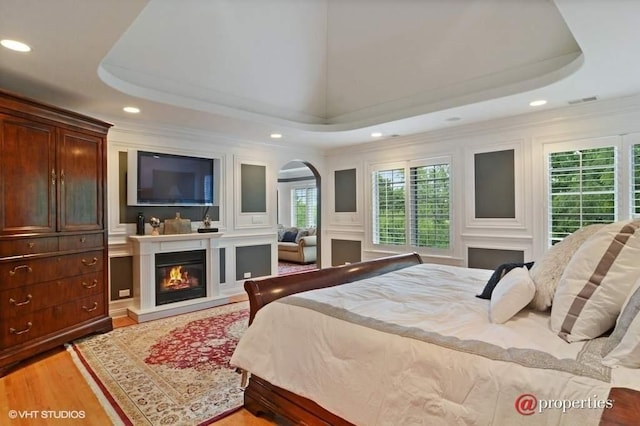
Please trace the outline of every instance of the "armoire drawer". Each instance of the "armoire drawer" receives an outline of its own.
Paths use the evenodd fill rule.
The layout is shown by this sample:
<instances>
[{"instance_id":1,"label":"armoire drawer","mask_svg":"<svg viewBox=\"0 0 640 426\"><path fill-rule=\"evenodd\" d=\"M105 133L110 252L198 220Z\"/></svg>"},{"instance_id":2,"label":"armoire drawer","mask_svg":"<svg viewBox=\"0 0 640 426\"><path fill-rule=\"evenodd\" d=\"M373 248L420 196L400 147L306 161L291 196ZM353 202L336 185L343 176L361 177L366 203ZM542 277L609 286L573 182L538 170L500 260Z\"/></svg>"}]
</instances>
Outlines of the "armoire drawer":
<instances>
[{"instance_id":1,"label":"armoire drawer","mask_svg":"<svg viewBox=\"0 0 640 426\"><path fill-rule=\"evenodd\" d=\"M104 246L104 237L102 233L98 233L94 234L70 235L59 237L59 247L60 251L83 249L100 248Z\"/></svg>"},{"instance_id":2,"label":"armoire drawer","mask_svg":"<svg viewBox=\"0 0 640 426\"><path fill-rule=\"evenodd\" d=\"M92 295L101 295L104 290L102 272L98 271L88 274L19 287L0 291L0 318L13 318L34 312L47 307L63 304L72 300Z\"/></svg>"},{"instance_id":3,"label":"armoire drawer","mask_svg":"<svg viewBox=\"0 0 640 426\"><path fill-rule=\"evenodd\" d=\"M32 238L8 239L0 241L0 257L8 257L26 255L32 254L53 252L58 251L58 237L44 237L42 238Z\"/></svg>"},{"instance_id":4,"label":"armoire drawer","mask_svg":"<svg viewBox=\"0 0 640 426\"><path fill-rule=\"evenodd\" d=\"M96 295L75 300L61 305L48 307L32 313L13 318L0 319L0 350L29 341L80 323L95 317L106 314L102 296Z\"/></svg>"},{"instance_id":5,"label":"armoire drawer","mask_svg":"<svg viewBox=\"0 0 640 426\"><path fill-rule=\"evenodd\" d=\"M58 279L64 277L79 275L103 270L103 262L104 254L101 250L62 256L56 256L33 259L23 259L0 263L0 290L6 289Z\"/></svg>"}]
</instances>

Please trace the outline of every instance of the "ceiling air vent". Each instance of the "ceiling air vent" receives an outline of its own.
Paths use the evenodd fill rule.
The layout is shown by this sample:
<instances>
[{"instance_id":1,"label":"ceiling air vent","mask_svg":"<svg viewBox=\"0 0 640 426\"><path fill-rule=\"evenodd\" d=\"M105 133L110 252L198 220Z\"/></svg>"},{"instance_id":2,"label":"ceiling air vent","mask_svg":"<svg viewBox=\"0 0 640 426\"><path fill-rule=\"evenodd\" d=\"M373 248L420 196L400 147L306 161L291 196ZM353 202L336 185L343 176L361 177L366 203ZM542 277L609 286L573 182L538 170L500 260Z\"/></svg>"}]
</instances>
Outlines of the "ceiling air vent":
<instances>
[{"instance_id":1,"label":"ceiling air vent","mask_svg":"<svg viewBox=\"0 0 640 426\"><path fill-rule=\"evenodd\" d=\"M588 102L592 102L597 100L597 97L595 96L590 96L592 97L588 97L574 100L568 101L568 104L572 105L584 103Z\"/></svg>"}]
</instances>

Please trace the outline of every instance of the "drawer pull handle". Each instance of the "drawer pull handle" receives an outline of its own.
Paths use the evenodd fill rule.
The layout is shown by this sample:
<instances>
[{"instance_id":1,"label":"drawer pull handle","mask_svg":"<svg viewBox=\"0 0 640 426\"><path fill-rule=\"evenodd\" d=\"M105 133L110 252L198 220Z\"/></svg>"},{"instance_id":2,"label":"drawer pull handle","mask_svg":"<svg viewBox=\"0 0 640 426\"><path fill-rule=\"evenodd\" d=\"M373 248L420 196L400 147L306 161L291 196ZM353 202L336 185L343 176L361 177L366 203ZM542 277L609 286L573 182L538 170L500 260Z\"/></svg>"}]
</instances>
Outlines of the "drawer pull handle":
<instances>
[{"instance_id":1,"label":"drawer pull handle","mask_svg":"<svg viewBox=\"0 0 640 426\"><path fill-rule=\"evenodd\" d=\"M26 328L22 330L17 330L14 328L10 328L9 330L10 334L18 335L23 334L27 332L31 329L33 325L32 322L27 322L27 328Z\"/></svg>"},{"instance_id":2,"label":"drawer pull handle","mask_svg":"<svg viewBox=\"0 0 640 426\"><path fill-rule=\"evenodd\" d=\"M84 243L86 242L86 238L85 237L81 237L80 239L80 243Z\"/></svg>"},{"instance_id":3,"label":"drawer pull handle","mask_svg":"<svg viewBox=\"0 0 640 426\"><path fill-rule=\"evenodd\" d=\"M90 308L83 305L82 307L86 312L90 312L95 311L98 307L98 302L94 302L93 307Z\"/></svg>"},{"instance_id":4,"label":"drawer pull handle","mask_svg":"<svg viewBox=\"0 0 640 426\"><path fill-rule=\"evenodd\" d=\"M86 266L93 266L97 264L98 260L96 257L93 257L92 261L88 261L84 259L81 260L82 264Z\"/></svg>"},{"instance_id":5,"label":"drawer pull handle","mask_svg":"<svg viewBox=\"0 0 640 426\"><path fill-rule=\"evenodd\" d=\"M21 265L14 267L9 273L10 276L14 276L17 272L18 271L22 269L26 269L30 274L32 272L32 268L30 266L26 265Z\"/></svg>"},{"instance_id":6,"label":"drawer pull handle","mask_svg":"<svg viewBox=\"0 0 640 426\"><path fill-rule=\"evenodd\" d=\"M93 282L90 283L82 282L82 286L87 289L93 288L97 286L98 280L96 279L94 279Z\"/></svg>"},{"instance_id":7,"label":"drawer pull handle","mask_svg":"<svg viewBox=\"0 0 640 426\"><path fill-rule=\"evenodd\" d=\"M30 294L28 294L26 300L22 302L16 302L16 300L12 298L9 299L9 303L12 305L17 306L21 306L29 304L32 299L33 296Z\"/></svg>"},{"instance_id":8,"label":"drawer pull handle","mask_svg":"<svg viewBox=\"0 0 640 426\"><path fill-rule=\"evenodd\" d=\"M35 247L35 243L31 242L29 243L28 244L28 248L30 248L30 249Z\"/></svg>"}]
</instances>

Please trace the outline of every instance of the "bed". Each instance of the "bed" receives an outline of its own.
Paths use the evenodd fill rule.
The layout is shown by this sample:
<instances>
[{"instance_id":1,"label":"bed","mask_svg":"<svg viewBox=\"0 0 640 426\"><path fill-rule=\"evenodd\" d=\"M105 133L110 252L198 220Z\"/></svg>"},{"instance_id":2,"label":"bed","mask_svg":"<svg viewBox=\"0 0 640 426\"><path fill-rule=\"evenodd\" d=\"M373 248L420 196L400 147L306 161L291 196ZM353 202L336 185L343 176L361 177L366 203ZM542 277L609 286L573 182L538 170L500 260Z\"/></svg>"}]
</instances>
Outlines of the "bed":
<instances>
[{"instance_id":1,"label":"bed","mask_svg":"<svg viewBox=\"0 0 640 426\"><path fill-rule=\"evenodd\" d=\"M419 255L413 253L285 276L246 281L245 286L250 302L250 326L240 341L231 361L232 365L251 373L245 392L245 408L256 415L267 414L298 424L364 425L429 424L635 424L640 415L640 370L635 368L610 368L602 365L600 356L606 337L568 344L549 328L549 313L525 309L503 324L490 323L487 313L489 301L476 298L491 277L492 271L423 263ZM567 400L575 406L566 408Z\"/></svg>"}]
</instances>

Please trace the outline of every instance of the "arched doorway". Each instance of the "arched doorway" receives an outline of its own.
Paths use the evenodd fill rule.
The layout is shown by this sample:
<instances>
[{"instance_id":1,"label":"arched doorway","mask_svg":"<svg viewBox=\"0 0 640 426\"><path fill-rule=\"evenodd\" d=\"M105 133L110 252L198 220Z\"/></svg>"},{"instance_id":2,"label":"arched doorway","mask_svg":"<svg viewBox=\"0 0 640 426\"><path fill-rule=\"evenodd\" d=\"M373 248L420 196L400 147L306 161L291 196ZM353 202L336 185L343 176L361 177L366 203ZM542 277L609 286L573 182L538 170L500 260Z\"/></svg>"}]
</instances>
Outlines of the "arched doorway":
<instances>
[{"instance_id":1,"label":"arched doorway","mask_svg":"<svg viewBox=\"0 0 640 426\"><path fill-rule=\"evenodd\" d=\"M316 168L311 164L302 160L292 160L284 165L279 171L278 175L277 198L277 214L279 229L279 247L278 251L279 267L279 274L321 267L321 178ZM312 230L314 238L306 238L302 245L305 247L295 247L290 244L280 244L285 231L292 228L297 228L301 230ZM310 262L300 250L306 250L307 256L312 250L307 242L315 242L315 257L314 262ZM298 250L298 256L293 252L294 248ZM290 240L292 235L288 234L286 239Z\"/></svg>"}]
</instances>

